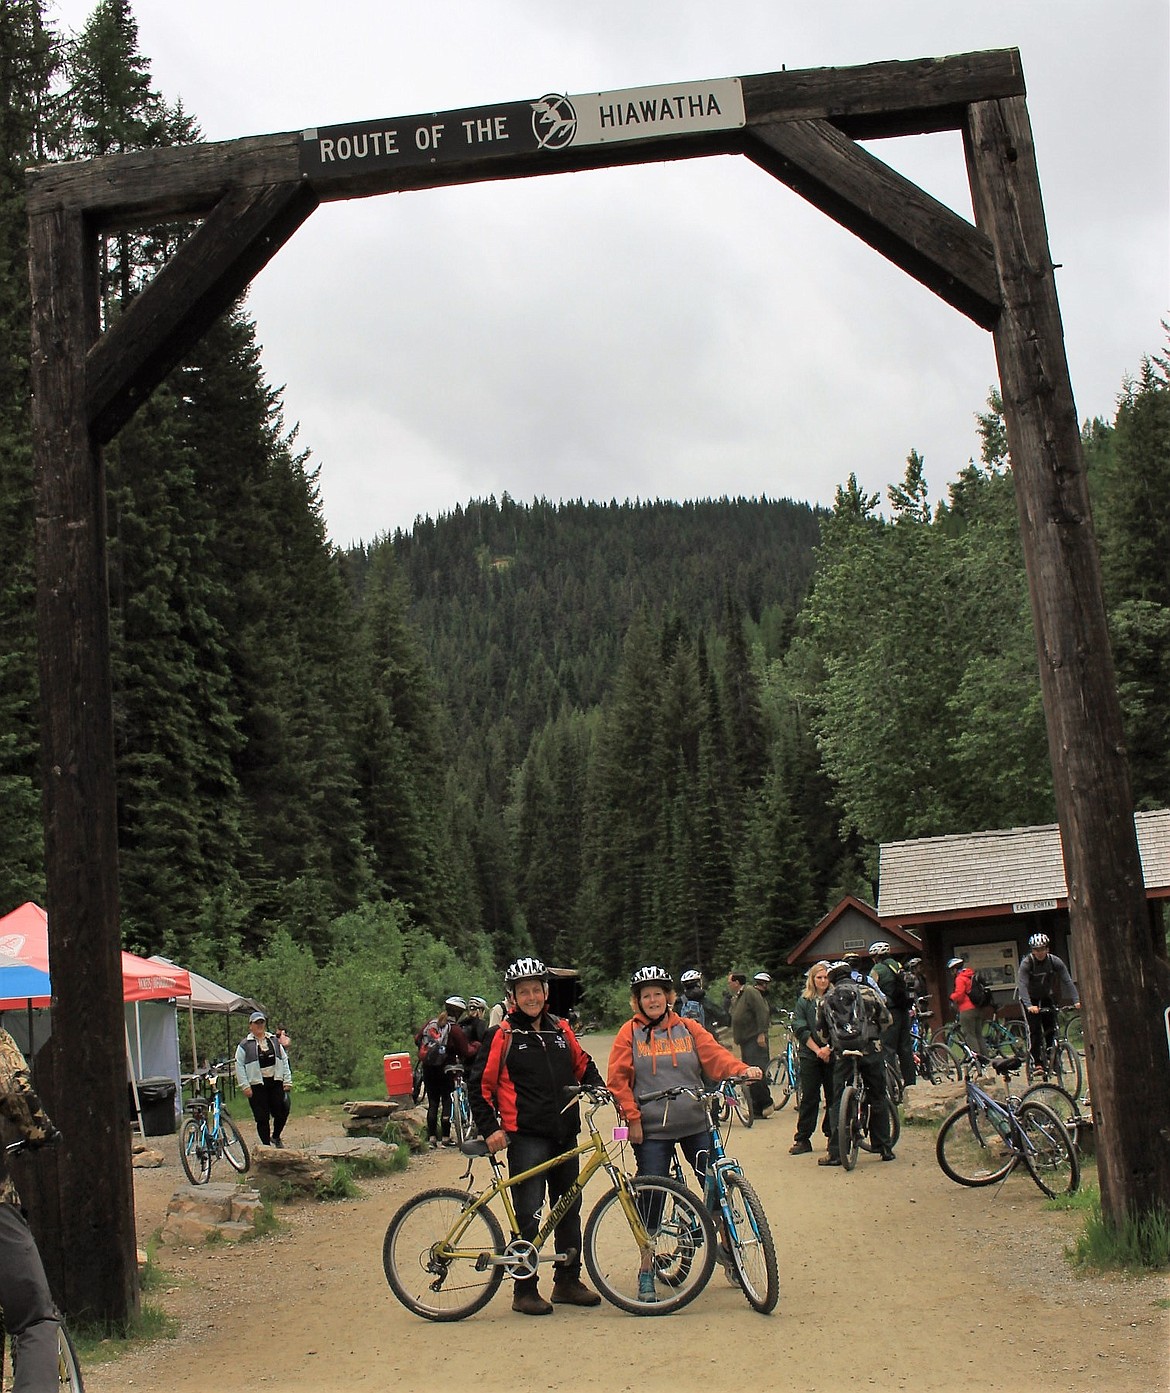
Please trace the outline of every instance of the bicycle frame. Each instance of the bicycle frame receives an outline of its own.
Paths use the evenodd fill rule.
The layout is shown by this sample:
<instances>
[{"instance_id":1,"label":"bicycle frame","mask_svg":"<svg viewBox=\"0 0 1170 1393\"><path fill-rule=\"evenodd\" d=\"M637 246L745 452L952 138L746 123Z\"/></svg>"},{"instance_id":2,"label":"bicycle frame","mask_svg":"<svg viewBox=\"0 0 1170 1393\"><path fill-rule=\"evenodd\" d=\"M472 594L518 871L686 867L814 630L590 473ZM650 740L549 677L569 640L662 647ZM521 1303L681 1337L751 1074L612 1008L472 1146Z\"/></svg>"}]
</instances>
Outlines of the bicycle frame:
<instances>
[{"instance_id":1,"label":"bicycle frame","mask_svg":"<svg viewBox=\"0 0 1170 1393\"><path fill-rule=\"evenodd\" d=\"M447 1236L443 1246L453 1258L475 1258L478 1268L493 1264L514 1267L517 1259L507 1254L498 1257L460 1250L457 1245L473 1216L498 1196L503 1204L512 1240L519 1238L519 1228L511 1192L517 1184L548 1172L571 1158L587 1158L577 1177L549 1212L530 1244L539 1251L573 1204L579 1199L590 1179L603 1168L617 1189L622 1207L639 1247L646 1253L652 1246L636 1204L626 1184L626 1175L612 1155L592 1117L602 1103L595 1103L586 1110L585 1121L589 1136L576 1146L516 1175L506 1174L497 1153L487 1154L494 1180L486 1189L475 1195Z\"/></svg>"}]
</instances>

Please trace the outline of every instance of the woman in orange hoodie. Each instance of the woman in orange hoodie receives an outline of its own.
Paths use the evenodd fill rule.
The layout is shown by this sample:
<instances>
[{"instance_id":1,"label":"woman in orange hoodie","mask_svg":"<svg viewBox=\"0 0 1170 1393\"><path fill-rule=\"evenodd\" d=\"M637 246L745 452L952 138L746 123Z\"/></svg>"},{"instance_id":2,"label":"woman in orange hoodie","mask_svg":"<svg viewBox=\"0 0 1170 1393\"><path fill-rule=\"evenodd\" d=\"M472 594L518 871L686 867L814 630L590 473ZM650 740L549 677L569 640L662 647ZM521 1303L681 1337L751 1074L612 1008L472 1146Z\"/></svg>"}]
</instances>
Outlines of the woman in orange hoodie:
<instances>
[{"instance_id":1,"label":"woman in orange hoodie","mask_svg":"<svg viewBox=\"0 0 1170 1393\"><path fill-rule=\"evenodd\" d=\"M689 1095L643 1102L647 1096L676 1086L701 1091L708 1082L735 1076L758 1081L763 1071L736 1058L695 1021L680 1016L672 1009L675 998L673 978L663 967L647 966L637 969L631 979L631 1006L635 1015L619 1029L610 1052L607 1084L626 1120L637 1163L637 1174L668 1175L676 1144L702 1179L699 1153L708 1147L709 1125L702 1103Z\"/></svg>"}]
</instances>

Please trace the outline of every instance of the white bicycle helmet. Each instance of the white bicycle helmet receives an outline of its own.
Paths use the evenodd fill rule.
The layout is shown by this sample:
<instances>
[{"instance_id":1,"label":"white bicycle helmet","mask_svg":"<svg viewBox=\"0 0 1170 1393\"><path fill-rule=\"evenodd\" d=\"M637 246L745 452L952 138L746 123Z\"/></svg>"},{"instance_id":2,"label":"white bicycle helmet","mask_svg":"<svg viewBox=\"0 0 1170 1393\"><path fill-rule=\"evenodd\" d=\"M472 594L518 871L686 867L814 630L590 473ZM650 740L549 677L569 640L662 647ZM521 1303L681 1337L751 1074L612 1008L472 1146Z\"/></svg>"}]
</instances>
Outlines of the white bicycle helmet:
<instances>
[{"instance_id":1,"label":"white bicycle helmet","mask_svg":"<svg viewBox=\"0 0 1170 1393\"><path fill-rule=\"evenodd\" d=\"M892 954L892 946L887 942L881 940L870 945L868 952L871 957L886 956Z\"/></svg>"},{"instance_id":2,"label":"white bicycle helmet","mask_svg":"<svg viewBox=\"0 0 1170 1393\"><path fill-rule=\"evenodd\" d=\"M467 1009L467 1003L463 997L457 995L447 996L444 1003L445 1007L451 1008L452 1007L461 1012Z\"/></svg>"},{"instance_id":3,"label":"white bicycle helmet","mask_svg":"<svg viewBox=\"0 0 1170 1393\"><path fill-rule=\"evenodd\" d=\"M1040 933L1034 933L1028 940L1028 945L1029 949L1048 948L1050 944L1050 939L1046 934Z\"/></svg>"},{"instance_id":4,"label":"white bicycle helmet","mask_svg":"<svg viewBox=\"0 0 1170 1393\"><path fill-rule=\"evenodd\" d=\"M527 956L519 958L510 964L504 974L504 985L510 987L523 980L538 980L548 983L548 971L544 963L538 958Z\"/></svg>"},{"instance_id":5,"label":"white bicycle helmet","mask_svg":"<svg viewBox=\"0 0 1170 1393\"><path fill-rule=\"evenodd\" d=\"M485 999L479 996L471 996L468 1000L468 1007L472 1009L478 1009L483 1010L487 1008L487 1004Z\"/></svg>"}]
</instances>

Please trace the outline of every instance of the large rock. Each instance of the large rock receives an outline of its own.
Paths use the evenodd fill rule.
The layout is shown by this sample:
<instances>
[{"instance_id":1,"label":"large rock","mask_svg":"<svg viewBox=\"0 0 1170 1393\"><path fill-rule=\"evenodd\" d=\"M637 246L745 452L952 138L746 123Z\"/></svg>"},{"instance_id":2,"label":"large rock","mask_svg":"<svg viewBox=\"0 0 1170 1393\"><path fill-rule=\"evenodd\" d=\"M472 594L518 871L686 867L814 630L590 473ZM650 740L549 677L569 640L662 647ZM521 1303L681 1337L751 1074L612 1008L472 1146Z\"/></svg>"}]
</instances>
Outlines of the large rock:
<instances>
[{"instance_id":1,"label":"large rock","mask_svg":"<svg viewBox=\"0 0 1170 1393\"><path fill-rule=\"evenodd\" d=\"M330 1172L330 1166L311 1151L287 1147L281 1148L259 1145L252 1151L252 1168L258 1180L262 1182L267 1181L286 1186L301 1193L312 1194L327 1178Z\"/></svg>"},{"instance_id":2,"label":"large rock","mask_svg":"<svg viewBox=\"0 0 1170 1393\"><path fill-rule=\"evenodd\" d=\"M372 1158L378 1160L392 1160L397 1152L398 1148L373 1137L347 1136L346 1137L326 1138L319 1141L310 1148L311 1152L324 1160L346 1162L366 1158Z\"/></svg>"},{"instance_id":3,"label":"large rock","mask_svg":"<svg viewBox=\"0 0 1170 1393\"><path fill-rule=\"evenodd\" d=\"M187 1186L176 1192L169 1203L161 1234L161 1243L173 1246L197 1246L213 1235L219 1239L238 1240L254 1232L256 1220L264 1208L259 1192L248 1187L225 1184L203 1186Z\"/></svg>"}]
</instances>

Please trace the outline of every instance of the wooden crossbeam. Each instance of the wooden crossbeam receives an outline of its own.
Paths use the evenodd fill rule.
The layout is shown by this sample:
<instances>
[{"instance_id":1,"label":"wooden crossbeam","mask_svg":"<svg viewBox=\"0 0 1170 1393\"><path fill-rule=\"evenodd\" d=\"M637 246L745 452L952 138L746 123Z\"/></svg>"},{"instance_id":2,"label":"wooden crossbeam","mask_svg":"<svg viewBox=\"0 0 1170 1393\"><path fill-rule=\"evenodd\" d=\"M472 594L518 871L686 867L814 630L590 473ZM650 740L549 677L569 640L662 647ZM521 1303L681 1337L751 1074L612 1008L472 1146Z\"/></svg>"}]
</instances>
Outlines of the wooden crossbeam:
<instances>
[{"instance_id":1,"label":"wooden crossbeam","mask_svg":"<svg viewBox=\"0 0 1170 1393\"><path fill-rule=\"evenodd\" d=\"M837 221L984 328L992 328L1000 312L999 286L992 243L983 233L844 135L836 126L822 120L784 120L753 126L744 151L752 160Z\"/></svg>"},{"instance_id":2,"label":"wooden crossbeam","mask_svg":"<svg viewBox=\"0 0 1170 1393\"><path fill-rule=\"evenodd\" d=\"M86 409L89 426L99 444L110 440L166 375L319 205L314 193L303 182L230 190L87 354Z\"/></svg>"}]
</instances>

